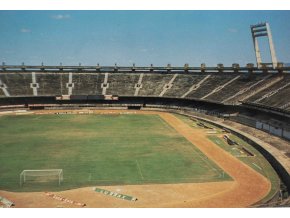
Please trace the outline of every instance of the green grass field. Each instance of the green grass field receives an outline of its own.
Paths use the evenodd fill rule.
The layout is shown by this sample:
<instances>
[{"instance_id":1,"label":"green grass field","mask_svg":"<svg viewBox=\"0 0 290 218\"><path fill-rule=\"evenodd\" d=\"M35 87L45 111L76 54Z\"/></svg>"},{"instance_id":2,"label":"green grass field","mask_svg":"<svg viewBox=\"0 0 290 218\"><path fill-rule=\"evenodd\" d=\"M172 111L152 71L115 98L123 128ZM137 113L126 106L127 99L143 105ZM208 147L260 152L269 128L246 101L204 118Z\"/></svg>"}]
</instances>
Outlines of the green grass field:
<instances>
[{"instance_id":1,"label":"green grass field","mask_svg":"<svg viewBox=\"0 0 290 218\"><path fill-rule=\"evenodd\" d=\"M231 178L189 142L157 115L143 115L133 114L129 115L36 115L0 116L0 189L12 191L38 191L61 190L87 186L102 185L139 184L164 183L205 182L231 180ZM19 174L26 169L63 169L64 175L64 183L59 187L56 182L29 182L20 187L19 182Z\"/></svg>"}]
</instances>

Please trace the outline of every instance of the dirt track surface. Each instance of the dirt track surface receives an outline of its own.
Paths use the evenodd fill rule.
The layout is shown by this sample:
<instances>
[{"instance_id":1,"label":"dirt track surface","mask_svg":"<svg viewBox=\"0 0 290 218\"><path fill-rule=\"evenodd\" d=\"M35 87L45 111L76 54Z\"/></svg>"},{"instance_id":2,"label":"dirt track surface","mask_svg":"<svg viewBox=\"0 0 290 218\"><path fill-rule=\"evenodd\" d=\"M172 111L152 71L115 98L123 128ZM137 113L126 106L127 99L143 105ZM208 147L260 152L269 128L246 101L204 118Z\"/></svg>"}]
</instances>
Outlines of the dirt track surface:
<instances>
[{"instance_id":1,"label":"dirt track surface","mask_svg":"<svg viewBox=\"0 0 290 218\"><path fill-rule=\"evenodd\" d=\"M265 197L270 190L271 186L270 182L263 176L252 169L222 149L206 138L206 134L204 130L193 129L189 126L170 113L145 111L109 110L98 110L93 113L131 113L158 114L170 125L178 132L202 151L208 158L212 160L232 177L235 181L200 183L172 184L144 185L108 186L97 187L132 196L137 198L137 201L129 201L106 195L93 191L93 187L89 187L59 192L54 194L75 201L82 203L86 203L86 207L187 207L247 207L257 202ZM48 196L43 192L25 193L19 193L0 191L0 196L5 197L14 202L17 207L80 207L76 205L54 199ZM57 111L48 111L45 113L51 113ZM57 112L64 112L60 110Z\"/></svg>"}]
</instances>

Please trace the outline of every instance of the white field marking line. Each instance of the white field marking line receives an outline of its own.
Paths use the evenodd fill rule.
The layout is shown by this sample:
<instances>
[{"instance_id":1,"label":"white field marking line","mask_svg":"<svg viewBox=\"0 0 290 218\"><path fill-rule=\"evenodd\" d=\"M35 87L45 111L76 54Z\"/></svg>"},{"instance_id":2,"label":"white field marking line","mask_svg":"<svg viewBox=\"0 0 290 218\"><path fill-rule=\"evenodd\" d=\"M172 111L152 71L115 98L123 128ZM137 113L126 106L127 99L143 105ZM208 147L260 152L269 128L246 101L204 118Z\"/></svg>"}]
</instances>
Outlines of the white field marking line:
<instances>
[{"instance_id":1,"label":"white field marking line","mask_svg":"<svg viewBox=\"0 0 290 218\"><path fill-rule=\"evenodd\" d=\"M251 163L259 169L262 170L262 168L256 164L255 163Z\"/></svg>"},{"instance_id":2,"label":"white field marking line","mask_svg":"<svg viewBox=\"0 0 290 218\"><path fill-rule=\"evenodd\" d=\"M217 174L219 175L213 175L215 176L210 175L206 176L192 177L186 177L170 178L166 178L146 179L147 180L143 179L146 181L159 181L170 180L168 181L173 180L191 180L195 181L196 180L200 180L216 178L220 178L221 174ZM117 180L107 179L98 179L93 181L99 182L97 181L113 182ZM126 179L129 177L120 177L117 179Z\"/></svg>"},{"instance_id":3,"label":"white field marking line","mask_svg":"<svg viewBox=\"0 0 290 218\"><path fill-rule=\"evenodd\" d=\"M214 142L219 145L221 145L220 141L215 139L214 138Z\"/></svg>"},{"instance_id":4,"label":"white field marking line","mask_svg":"<svg viewBox=\"0 0 290 218\"><path fill-rule=\"evenodd\" d=\"M177 132L179 134L173 127L169 124L161 117L160 116L158 113L158 118L166 129L168 130Z\"/></svg>"},{"instance_id":5,"label":"white field marking line","mask_svg":"<svg viewBox=\"0 0 290 218\"><path fill-rule=\"evenodd\" d=\"M225 171L223 170L221 170L221 172L215 168L213 168L215 171L219 173L218 179L219 178L224 178L225 176ZM222 145L218 142L220 141L215 140L213 141L219 145Z\"/></svg>"},{"instance_id":6,"label":"white field marking line","mask_svg":"<svg viewBox=\"0 0 290 218\"><path fill-rule=\"evenodd\" d=\"M212 165L209 161L206 160L209 160L205 154L206 157L203 157L202 154L205 155L202 153L201 155L199 152L192 148L192 149L197 156L205 163L210 170L214 171L219 173L219 170L218 170L213 166ZM195 145L190 142L194 147L200 151Z\"/></svg>"},{"instance_id":7,"label":"white field marking line","mask_svg":"<svg viewBox=\"0 0 290 218\"><path fill-rule=\"evenodd\" d=\"M144 179L140 166L138 162L138 160L136 160L136 163L140 174L142 179L144 180Z\"/></svg>"},{"instance_id":8,"label":"white field marking line","mask_svg":"<svg viewBox=\"0 0 290 218\"><path fill-rule=\"evenodd\" d=\"M267 166L264 165L264 162L263 164L258 156L253 156L258 158L255 160L258 162L261 167L263 172L264 172L268 179L269 178L270 178L268 171L266 169Z\"/></svg>"},{"instance_id":9,"label":"white field marking line","mask_svg":"<svg viewBox=\"0 0 290 218\"><path fill-rule=\"evenodd\" d=\"M31 119L33 120L37 120L41 118L41 116L36 116Z\"/></svg>"},{"instance_id":10,"label":"white field marking line","mask_svg":"<svg viewBox=\"0 0 290 218\"><path fill-rule=\"evenodd\" d=\"M218 173L220 173L218 178L224 178L224 175L225 171L223 170L221 170L221 172L214 168ZM213 141L219 145L222 145L218 142L221 141L218 137L218 141L217 139L213 139L215 140Z\"/></svg>"},{"instance_id":11,"label":"white field marking line","mask_svg":"<svg viewBox=\"0 0 290 218\"><path fill-rule=\"evenodd\" d=\"M185 138L182 134L178 133L179 134L183 136L188 142L194 146L194 148L193 147L192 148L192 149L197 156L202 160L203 160L206 165L207 165L210 170L220 173L221 172L223 172L223 170L220 171L215 168L212 164L213 164L215 163L211 163L208 161L206 160L209 160L206 155L205 155L201 152L199 148L198 148L192 143ZM175 131L178 131L168 123L162 118L163 121L167 123L170 127L174 128ZM177 117L173 115L174 117L184 123L182 120ZM194 150L196 149L194 149L195 147L198 151ZM199 151L198 153L199 150L202 154L199 153ZM202 155L203 154L205 157L202 156ZM186 122L185 124L187 125Z\"/></svg>"},{"instance_id":12,"label":"white field marking line","mask_svg":"<svg viewBox=\"0 0 290 218\"><path fill-rule=\"evenodd\" d=\"M253 158L251 156L243 155L234 155L234 157L241 158Z\"/></svg>"},{"instance_id":13,"label":"white field marking line","mask_svg":"<svg viewBox=\"0 0 290 218\"><path fill-rule=\"evenodd\" d=\"M198 153L198 151L196 151L193 147L192 149L197 156L208 166L210 170L219 171L209 163L206 159L206 157L203 157L202 154ZM168 126L170 129L175 131L179 134L192 145L198 150L200 151L196 146L189 141L181 134L177 132L177 130L168 123L163 118L159 116L160 120L164 123L164 125ZM182 121L183 122L182 120L176 117L178 119Z\"/></svg>"}]
</instances>

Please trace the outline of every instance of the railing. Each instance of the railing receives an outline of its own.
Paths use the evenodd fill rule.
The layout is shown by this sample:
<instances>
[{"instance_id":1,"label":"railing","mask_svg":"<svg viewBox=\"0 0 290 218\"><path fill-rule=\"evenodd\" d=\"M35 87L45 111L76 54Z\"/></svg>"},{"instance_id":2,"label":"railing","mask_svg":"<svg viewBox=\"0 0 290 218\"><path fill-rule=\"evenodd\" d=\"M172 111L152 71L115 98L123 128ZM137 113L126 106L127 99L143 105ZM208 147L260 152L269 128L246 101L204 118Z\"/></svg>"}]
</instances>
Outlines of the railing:
<instances>
[{"instance_id":1,"label":"railing","mask_svg":"<svg viewBox=\"0 0 290 218\"><path fill-rule=\"evenodd\" d=\"M235 63L230 67L225 67L221 64L219 64L215 67L207 67L203 64L199 67L191 67L186 65L183 67L174 67L170 66L164 67L153 67L153 65L148 67L126 66L98 66L100 65L92 66L61 66L63 65L56 66L34 65L35 66L29 65L8 65L2 64L0 66L0 70L9 72L10 71L77 71L75 72L84 71L111 72L121 71L122 72L136 72L134 71L143 72L237 72L243 72L260 73L264 72L265 73L279 73L286 72L290 73L290 68L288 65L287 67L281 66L275 69L272 67L260 68L254 67L254 64L249 64L245 67L241 67Z\"/></svg>"}]
</instances>

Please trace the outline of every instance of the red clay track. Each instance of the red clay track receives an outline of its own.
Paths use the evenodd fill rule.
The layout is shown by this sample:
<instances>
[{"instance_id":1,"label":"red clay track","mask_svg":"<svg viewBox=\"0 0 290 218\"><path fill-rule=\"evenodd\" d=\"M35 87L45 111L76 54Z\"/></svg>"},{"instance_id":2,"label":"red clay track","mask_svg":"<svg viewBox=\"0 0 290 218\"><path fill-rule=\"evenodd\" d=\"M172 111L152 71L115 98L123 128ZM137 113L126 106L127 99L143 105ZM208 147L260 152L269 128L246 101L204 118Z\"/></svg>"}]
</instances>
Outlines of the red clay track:
<instances>
[{"instance_id":1,"label":"red clay track","mask_svg":"<svg viewBox=\"0 0 290 218\"><path fill-rule=\"evenodd\" d=\"M100 110L93 113L133 113L158 114L170 125L178 132L200 149L208 158L212 160L232 177L234 181L202 183L173 184L159 185L141 185L113 186L99 187L105 189L130 195L138 198L138 201L134 202L119 199L94 192L91 187L59 192L57 194L72 200L86 203L87 207L247 207L257 202L265 197L270 190L271 186L270 182L263 176L222 149L206 138L206 134L204 130L193 129L173 115L168 113L148 111L132 111ZM42 192L30 193L17 193L0 191L0 196L6 197L15 203L17 207L73 207L64 202L60 202L49 198ZM49 114L53 111L47 111Z\"/></svg>"},{"instance_id":2,"label":"red clay track","mask_svg":"<svg viewBox=\"0 0 290 218\"><path fill-rule=\"evenodd\" d=\"M212 160L231 176L235 182L234 186L224 192L215 195L204 199L195 200L186 204L174 205L178 207L227 207L247 207L257 202L267 195L270 190L271 186L270 182L263 176L252 169L251 168L217 146L205 137L203 131L194 130L186 124L171 114L167 113L160 113L161 117L172 126L181 134L201 150L206 156Z\"/></svg>"}]
</instances>

